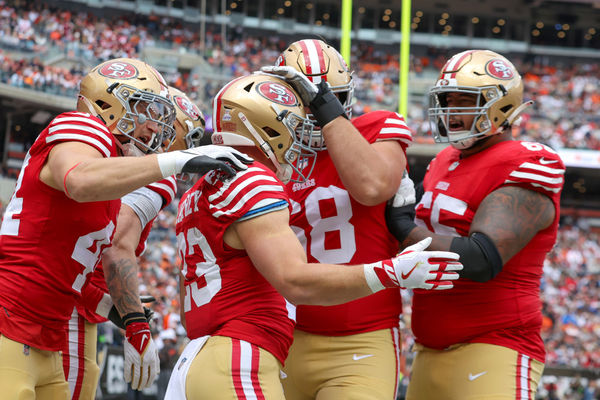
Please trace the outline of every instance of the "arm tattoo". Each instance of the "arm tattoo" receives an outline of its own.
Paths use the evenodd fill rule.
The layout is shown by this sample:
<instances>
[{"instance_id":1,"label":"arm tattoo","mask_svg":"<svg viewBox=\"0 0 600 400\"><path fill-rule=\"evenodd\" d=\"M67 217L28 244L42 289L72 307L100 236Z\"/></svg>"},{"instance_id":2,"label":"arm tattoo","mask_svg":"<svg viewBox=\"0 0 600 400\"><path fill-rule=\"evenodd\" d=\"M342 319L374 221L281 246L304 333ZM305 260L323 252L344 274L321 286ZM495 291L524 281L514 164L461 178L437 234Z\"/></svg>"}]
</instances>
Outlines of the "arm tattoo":
<instances>
[{"instance_id":1,"label":"arm tattoo","mask_svg":"<svg viewBox=\"0 0 600 400\"><path fill-rule=\"evenodd\" d=\"M132 312L142 312L142 307L139 299L138 286L138 278L137 274L138 270L137 263L133 260L127 258L123 258L109 263L107 269L105 266L105 278L112 299L121 316L125 315Z\"/></svg>"},{"instance_id":2,"label":"arm tattoo","mask_svg":"<svg viewBox=\"0 0 600 400\"><path fill-rule=\"evenodd\" d=\"M536 233L548 227L553 221L556 213L552 200L543 194L515 186L507 186L498 189L488 195L481 203L472 222L470 232L482 232L489 236L496 245L504 264L530 242Z\"/></svg>"}]
</instances>

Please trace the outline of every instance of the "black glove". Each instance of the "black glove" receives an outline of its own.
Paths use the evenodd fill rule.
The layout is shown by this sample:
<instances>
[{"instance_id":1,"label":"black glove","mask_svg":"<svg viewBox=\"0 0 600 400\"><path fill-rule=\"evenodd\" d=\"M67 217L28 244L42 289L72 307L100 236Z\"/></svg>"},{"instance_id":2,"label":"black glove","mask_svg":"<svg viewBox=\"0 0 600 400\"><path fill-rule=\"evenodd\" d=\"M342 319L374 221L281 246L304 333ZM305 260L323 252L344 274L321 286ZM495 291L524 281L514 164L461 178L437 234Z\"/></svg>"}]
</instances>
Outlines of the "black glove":
<instances>
[{"instance_id":1,"label":"black glove","mask_svg":"<svg viewBox=\"0 0 600 400\"><path fill-rule=\"evenodd\" d=\"M347 118L345 111L340 101L331 90L327 82L321 81L317 87L319 89L317 94L309 106L319 126L322 127L336 118L340 115Z\"/></svg>"},{"instance_id":2,"label":"black glove","mask_svg":"<svg viewBox=\"0 0 600 400\"><path fill-rule=\"evenodd\" d=\"M389 201L386 207L385 214L386 222L388 229L393 236L401 243L405 240L413 229L417 226L414 221L416 214L415 207L417 203L417 195L419 201L423 194L423 188L422 183L418 184L416 189L406 171L394 198Z\"/></svg>"},{"instance_id":3,"label":"black glove","mask_svg":"<svg viewBox=\"0 0 600 400\"><path fill-rule=\"evenodd\" d=\"M113 305L108 314L107 318L117 326L124 330L129 323L136 322L145 322L149 323L152 319L154 312L152 309L143 306L144 313L130 313L126 315L122 318L113 303ZM156 300L153 296L140 296L140 301L143 303L150 303ZM127 324L124 322L127 321Z\"/></svg>"},{"instance_id":4,"label":"black glove","mask_svg":"<svg viewBox=\"0 0 600 400\"><path fill-rule=\"evenodd\" d=\"M301 72L290 66L265 66L260 69L266 73L277 76L286 80L300 96L304 104L309 106L319 126L322 127L334 119L341 115L347 118L342 104L332 91L327 83L323 80L317 86L311 81Z\"/></svg>"}]
</instances>

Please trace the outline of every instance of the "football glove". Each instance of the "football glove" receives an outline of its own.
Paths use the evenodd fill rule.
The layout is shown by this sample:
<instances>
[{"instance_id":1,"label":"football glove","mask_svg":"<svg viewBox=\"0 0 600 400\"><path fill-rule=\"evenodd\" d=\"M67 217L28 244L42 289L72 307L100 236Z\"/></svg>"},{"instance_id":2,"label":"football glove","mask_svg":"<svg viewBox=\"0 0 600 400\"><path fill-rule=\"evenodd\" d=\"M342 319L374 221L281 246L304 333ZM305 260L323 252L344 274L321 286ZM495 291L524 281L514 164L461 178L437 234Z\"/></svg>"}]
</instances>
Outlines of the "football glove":
<instances>
[{"instance_id":1,"label":"football glove","mask_svg":"<svg viewBox=\"0 0 600 400\"><path fill-rule=\"evenodd\" d=\"M457 271L463 270L463 265L458 261L459 255L453 252L437 251L424 251L433 240L429 237L409 247L396 256L390 259L364 265L364 272L367 283L373 292L388 288L399 287L405 289L418 289L439 290L452 289L453 281L459 278Z\"/></svg>"},{"instance_id":2,"label":"football glove","mask_svg":"<svg viewBox=\"0 0 600 400\"><path fill-rule=\"evenodd\" d=\"M125 329L125 324L114 304L113 304L107 316L103 316L108 319L121 329ZM153 310L143 305L144 317L149 324L152 319L154 314ZM141 303L150 303L155 301L155 298L151 296L140 296Z\"/></svg>"},{"instance_id":3,"label":"football glove","mask_svg":"<svg viewBox=\"0 0 600 400\"><path fill-rule=\"evenodd\" d=\"M413 229L417 226L414 221L416 213L415 208L417 195L414 184L406 171L404 171L403 177L394 198L389 201L386 207L385 215L387 228L394 237L401 243L405 240Z\"/></svg>"},{"instance_id":4,"label":"football glove","mask_svg":"<svg viewBox=\"0 0 600 400\"><path fill-rule=\"evenodd\" d=\"M247 165L253 161L250 157L228 146L207 145L188 149L162 153L157 155L158 163L163 177L167 177L181 173L194 173L203 175L212 170L219 170L225 174L227 178L233 177L237 170L243 170L247 169Z\"/></svg>"},{"instance_id":5,"label":"football glove","mask_svg":"<svg viewBox=\"0 0 600 400\"><path fill-rule=\"evenodd\" d=\"M301 72L290 66L263 66L260 71L282 78L291 85L301 98L304 104L309 106L319 126L322 127L340 115L346 117L345 111L340 101L331 90L329 84L323 80L317 86L312 82Z\"/></svg>"},{"instance_id":6,"label":"football glove","mask_svg":"<svg viewBox=\"0 0 600 400\"><path fill-rule=\"evenodd\" d=\"M160 371L159 357L157 348L152 338L150 328L147 322L130 322L126 327L126 339L124 343L124 377L126 382L131 384L132 389L137 390L141 390L151 386Z\"/></svg>"}]
</instances>

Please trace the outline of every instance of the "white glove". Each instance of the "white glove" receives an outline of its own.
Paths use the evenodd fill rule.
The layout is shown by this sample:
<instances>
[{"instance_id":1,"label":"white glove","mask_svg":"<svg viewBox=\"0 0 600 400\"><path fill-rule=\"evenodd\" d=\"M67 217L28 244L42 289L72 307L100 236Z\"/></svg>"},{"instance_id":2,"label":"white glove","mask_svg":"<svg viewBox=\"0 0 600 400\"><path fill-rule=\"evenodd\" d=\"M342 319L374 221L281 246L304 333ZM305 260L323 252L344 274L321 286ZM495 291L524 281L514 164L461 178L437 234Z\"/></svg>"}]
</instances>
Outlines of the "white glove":
<instances>
[{"instance_id":1,"label":"white glove","mask_svg":"<svg viewBox=\"0 0 600 400\"><path fill-rule=\"evenodd\" d=\"M405 170L399 187L393 199L392 207L401 207L407 205L416 203L416 197L414 183L411 179L408 174Z\"/></svg>"},{"instance_id":2,"label":"white glove","mask_svg":"<svg viewBox=\"0 0 600 400\"><path fill-rule=\"evenodd\" d=\"M247 165L253 161L250 157L228 146L206 145L185 150L181 150L158 154L157 159L162 174L164 178L180 173L196 173L202 175L212 170L217 169L223 172L229 177L235 175L235 170L243 170L247 169Z\"/></svg>"},{"instance_id":3,"label":"white glove","mask_svg":"<svg viewBox=\"0 0 600 400\"><path fill-rule=\"evenodd\" d=\"M283 79L290 84L299 95L305 105L309 105L317 95L319 91L318 87L312 82L301 72L290 66L261 66L261 71L268 74L274 75Z\"/></svg>"},{"instance_id":4,"label":"white glove","mask_svg":"<svg viewBox=\"0 0 600 400\"><path fill-rule=\"evenodd\" d=\"M413 245L408 247L398 255L390 259L364 265L364 272L367 283L373 292L388 288L398 287L412 289L444 290L453 288L453 281L459 278L457 271L463 270L463 265L458 261L459 255L453 252L437 251L424 251L433 240L429 237Z\"/></svg>"},{"instance_id":5,"label":"white glove","mask_svg":"<svg viewBox=\"0 0 600 400\"><path fill-rule=\"evenodd\" d=\"M131 382L131 388L138 391L151 386L160 371L160 365L157 347L152 339L148 323L139 322L135 322L128 325L126 329L126 339L124 342L124 378L127 383Z\"/></svg>"}]
</instances>

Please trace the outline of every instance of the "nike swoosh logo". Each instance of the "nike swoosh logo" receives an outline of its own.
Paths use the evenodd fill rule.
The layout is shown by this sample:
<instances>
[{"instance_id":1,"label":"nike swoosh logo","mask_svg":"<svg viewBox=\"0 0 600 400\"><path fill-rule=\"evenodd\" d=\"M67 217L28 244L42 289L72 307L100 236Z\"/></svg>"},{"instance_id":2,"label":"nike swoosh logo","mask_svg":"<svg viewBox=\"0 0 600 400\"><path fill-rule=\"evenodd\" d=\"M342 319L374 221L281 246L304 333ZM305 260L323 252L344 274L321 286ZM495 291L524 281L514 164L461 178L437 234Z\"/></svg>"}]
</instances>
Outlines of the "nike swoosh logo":
<instances>
[{"instance_id":1,"label":"nike swoosh logo","mask_svg":"<svg viewBox=\"0 0 600 400\"><path fill-rule=\"evenodd\" d=\"M539 162L542 164L550 164L558 162L558 160L547 160L542 157L542 158L539 159Z\"/></svg>"},{"instance_id":2,"label":"nike swoosh logo","mask_svg":"<svg viewBox=\"0 0 600 400\"><path fill-rule=\"evenodd\" d=\"M407 273L406 274L402 273L401 276L403 280L406 280L418 266L418 265L422 263L420 261L416 263L411 270Z\"/></svg>"},{"instance_id":3,"label":"nike swoosh logo","mask_svg":"<svg viewBox=\"0 0 600 400\"><path fill-rule=\"evenodd\" d=\"M374 356L371 354L361 355L353 354L353 360L357 361L366 358Z\"/></svg>"},{"instance_id":4,"label":"nike swoosh logo","mask_svg":"<svg viewBox=\"0 0 600 400\"><path fill-rule=\"evenodd\" d=\"M469 378L468 376L469 381L472 381L482 376L487 373L487 371L483 371L483 372L474 375L470 374L469 373Z\"/></svg>"},{"instance_id":5,"label":"nike swoosh logo","mask_svg":"<svg viewBox=\"0 0 600 400\"><path fill-rule=\"evenodd\" d=\"M144 334L142 337L141 341L140 348L143 352L144 346L144 341L148 339L148 336Z\"/></svg>"}]
</instances>

